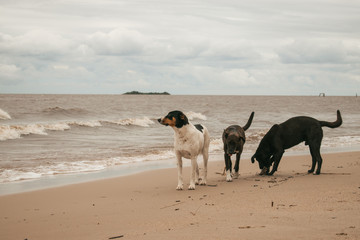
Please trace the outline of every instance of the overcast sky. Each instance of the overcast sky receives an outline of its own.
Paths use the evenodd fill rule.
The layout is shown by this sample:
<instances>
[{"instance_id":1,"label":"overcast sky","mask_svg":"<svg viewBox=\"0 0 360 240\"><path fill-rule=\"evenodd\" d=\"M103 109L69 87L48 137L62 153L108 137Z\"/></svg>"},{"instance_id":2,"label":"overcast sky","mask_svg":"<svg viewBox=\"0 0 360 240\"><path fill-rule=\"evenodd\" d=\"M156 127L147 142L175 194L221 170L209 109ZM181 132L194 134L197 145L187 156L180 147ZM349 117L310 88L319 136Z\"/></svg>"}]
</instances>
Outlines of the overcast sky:
<instances>
[{"instance_id":1,"label":"overcast sky","mask_svg":"<svg viewBox=\"0 0 360 240\"><path fill-rule=\"evenodd\" d=\"M277 95L317 95L323 92L329 95L351 95L360 94L360 1L354 0L185 0L178 1L161 0L0 0L0 93L68 93L91 94L115 94L133 90L144 91L167 91L172 94Z\"/></svg>"}]
</instances>

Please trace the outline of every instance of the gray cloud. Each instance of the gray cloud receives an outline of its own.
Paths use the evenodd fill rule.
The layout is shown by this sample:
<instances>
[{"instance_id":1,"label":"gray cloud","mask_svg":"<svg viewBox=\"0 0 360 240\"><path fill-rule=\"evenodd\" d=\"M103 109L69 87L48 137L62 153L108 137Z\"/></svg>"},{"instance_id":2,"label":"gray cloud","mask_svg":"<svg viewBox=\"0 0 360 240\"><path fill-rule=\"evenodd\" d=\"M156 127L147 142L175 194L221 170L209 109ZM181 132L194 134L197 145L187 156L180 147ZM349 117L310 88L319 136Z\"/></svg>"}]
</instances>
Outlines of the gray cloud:
<instances>
[{"instance_id":1,"label":"gray cloud","mask_svg":"<svg viewBox=\"0 0 360 240\"><path fill-rule=\"evenodd\" d=\"M49 32L42 30L33 30L18 36L13 36L1 33L0 34L0 52L11 55L31 56L41 58L52 58L68 53L71 49L71 41L68 40L59 35Z\"/></svg>"},{"instance_id":2,"label":"gray cloud","mask_svg":"<svg viewBox=\"0 0 360 240\"><path fill-rule=\"evenodd\" d=\"M264 0L256 1L183 1L175 3L163 0L135 1L46 1L18 0L14 1L0 1L2 24L0 28L0 92L51 93L120 93L131 90L150 91L168 91L175 94L298 94L307 95L325 91L335 95L353 95L360 87L360 40L358 12L360 4L352 1L292 1L278 0L269 2Z\"/></svg>"},{"instance_id":3,"label":"gray cloud","mask_svg":"<svg viewBox=\"0 0 360 240\"><path fill-rule=\"evenodd\" d=\"M280 58L283 63L317 64L328 63L342 64L351 63L359 63L360 57L360 48L353 44L346 44L340 40L318 39L312 39L308 40L297 40L288 45L284 46L278 53Z\"/></svg>"},{"instance_id":4,"label":"gray cloud","mask_svg":"<svg viewBox=\"0 0 360 240\"><path fill-rule=\"evenodd\" d=\"M117 28L107 33L101 32L97 32L89 36L86 41L89 47L95 51L95 54L104 55L137 55L141 54L144 50L144 45L146 45L146 37L137 31L130 30L125 28Z\"/></svg>"}]
</instances>

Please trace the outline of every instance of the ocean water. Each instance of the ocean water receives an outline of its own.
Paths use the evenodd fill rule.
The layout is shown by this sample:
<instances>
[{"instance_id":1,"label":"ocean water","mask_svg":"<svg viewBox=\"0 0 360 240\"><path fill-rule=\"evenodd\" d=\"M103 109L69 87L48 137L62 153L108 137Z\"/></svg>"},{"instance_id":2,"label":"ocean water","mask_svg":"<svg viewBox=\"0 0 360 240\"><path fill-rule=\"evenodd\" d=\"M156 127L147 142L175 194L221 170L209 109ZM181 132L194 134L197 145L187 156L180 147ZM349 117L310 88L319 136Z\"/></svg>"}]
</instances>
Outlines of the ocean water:
<instances>
[{"instance_id":1,"label":"ocean water","mask_svg":"<svg viewBox=\"0 0 360 240\"><path fill-rule=\"evenodd\" d=\"M111 175L124 174L150 166L163 167L176 165L173 149L173 130L169 127L162 126L155 120L174 110L182 110L192 123L201 123L207 126L211 136L210 151L210 161L220 159L212 157L221 155L223 146L221 138L223 129L234 124L244 126L253 110L255 114L252 125L246 133L247 141L244 148L243 158L250 157L255 151L261 139L273 124L282 122L293 116L309 116L326 121L335 121L337 108L341 111L344 125L335 129L323 128L324 134L321 152L355 151L360 150L360 98L354 97L281 96L205 96L155 95L6 95L0 96L0 189L10 183L18 183L57 176L65 178L74 174L108 171ZM287 151L291 154L308 154L308 147L301 144Z\"/></svg>"}]
</instances>

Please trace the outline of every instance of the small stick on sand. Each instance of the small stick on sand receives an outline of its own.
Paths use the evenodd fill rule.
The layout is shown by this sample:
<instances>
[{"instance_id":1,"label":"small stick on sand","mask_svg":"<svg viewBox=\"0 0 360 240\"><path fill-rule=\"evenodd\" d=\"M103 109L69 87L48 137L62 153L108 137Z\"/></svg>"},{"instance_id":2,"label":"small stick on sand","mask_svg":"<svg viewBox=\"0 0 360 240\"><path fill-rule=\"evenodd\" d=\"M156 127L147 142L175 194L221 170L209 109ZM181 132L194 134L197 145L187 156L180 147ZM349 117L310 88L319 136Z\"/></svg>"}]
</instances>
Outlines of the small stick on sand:
<instances>
[{"instance_id":1,"label":"small stick on sand","mask_svg":"<svg viewBox=\"0 0 360 240\"><path fill-rule=\"evenodd\" d=\"M121 235L117 236L111 237L108 239L115 239L124 237L124 235Z\"/></svg>"},{"instance_id":2,"label":"small stick on sand","mask_svg":"<svg viewBox=\"0 0 360 240\"><path fill-rule=\"evenodd\" d=\"M185 202L177 202L177 203L170 205L165 206L160 208L161 209L163 209L174 206L184 203Z\"/></svg>"}]
</instances>

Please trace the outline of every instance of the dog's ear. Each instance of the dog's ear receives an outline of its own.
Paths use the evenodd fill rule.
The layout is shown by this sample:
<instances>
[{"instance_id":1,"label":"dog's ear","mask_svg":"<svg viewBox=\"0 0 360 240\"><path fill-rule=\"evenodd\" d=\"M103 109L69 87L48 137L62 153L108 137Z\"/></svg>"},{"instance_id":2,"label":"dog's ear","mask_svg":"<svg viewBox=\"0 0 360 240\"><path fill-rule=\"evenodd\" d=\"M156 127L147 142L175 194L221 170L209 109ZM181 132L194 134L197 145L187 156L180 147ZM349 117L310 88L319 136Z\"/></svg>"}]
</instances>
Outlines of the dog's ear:
<instances>
[{"instance_id":1,"label":"dog's ear","mask_svg":"<svg viewBox=\"0 0 360 240\"><path fill-rule=\"evenodd\" d=\"M251 158L251 162L254 163L255 162L256 154L254 154Z\"/></svg>"},{"instance_id":2,"label":"dog's ear","mask_svg":"<svg viewBox=\"0 0 360 240\"><path fill-rule=\"evenodd\" d=\"M223 134L224 138L227 139L229 135L228 129L224 129Z\"/></svg>"},{"instance_id":3,"label":"dog's ear","mask_svg":"<svg viewBox=\"0 0 360 240\"><path fill-rule=\"evenodd\" d=\"M189 123L188 120L188 119L183 113L180 115L180 119L183 120L184 124L185 125Z\"/></svg>"},{"instance_id":4,"label":"dog's ear","mask_svg":"<svg viewBox=\"0 0 360 240\"><path fill-rule=\"evenodd\" d=\"M178 111L176 117L176 122L175 126L178 128L180 128L184 126L185 125L189 124L188 118L184 115L186 114L181 113L183 112Z\"/></svg>"}]
</instances>

